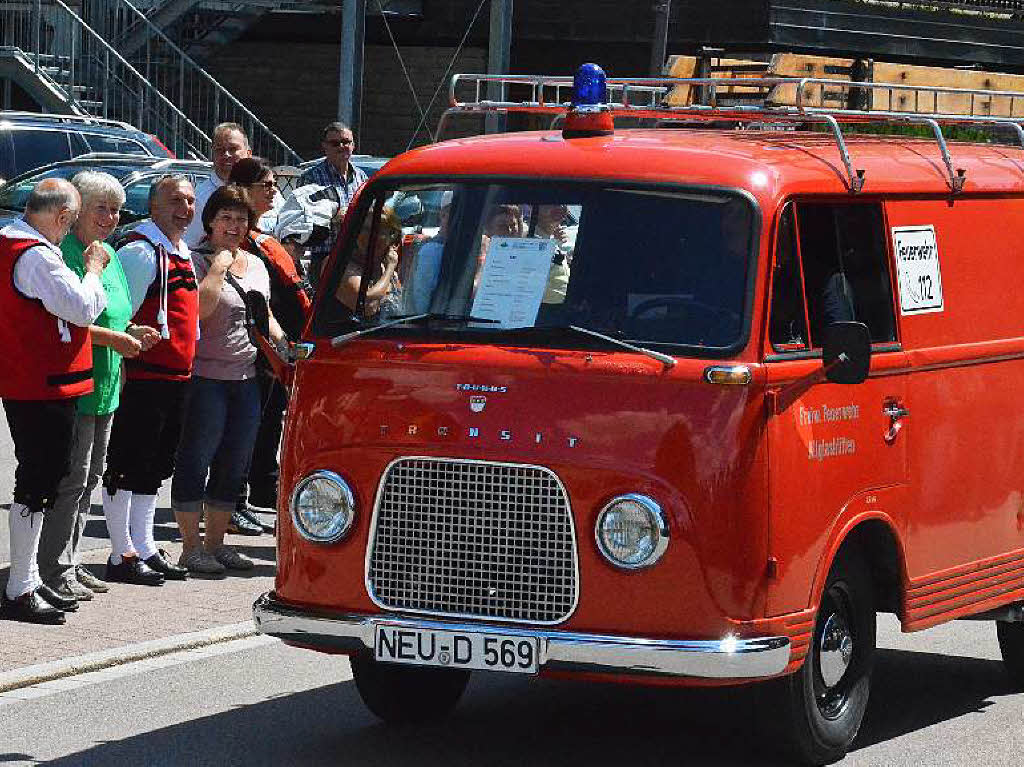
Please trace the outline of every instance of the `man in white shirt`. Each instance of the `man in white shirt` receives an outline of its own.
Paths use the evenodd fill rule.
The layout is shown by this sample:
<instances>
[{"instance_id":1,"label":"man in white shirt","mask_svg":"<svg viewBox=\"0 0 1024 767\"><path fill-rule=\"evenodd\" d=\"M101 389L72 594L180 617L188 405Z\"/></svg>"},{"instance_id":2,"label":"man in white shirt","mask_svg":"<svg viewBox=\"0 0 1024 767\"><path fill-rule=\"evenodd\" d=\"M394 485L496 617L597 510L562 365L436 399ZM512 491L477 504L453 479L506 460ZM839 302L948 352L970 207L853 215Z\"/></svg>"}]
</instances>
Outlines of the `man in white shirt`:
<instances>
[{"instance_id":1,"label":"man in white shirt","mask_svg":"<svg viewBox=\"0 0 1024 767\"><path fill-rule=\"evenodd\" d=\"M236 123L221 123L215 127L212 138L211 157L214 173L210 178L198 184L195 190L195 216L185 232L184 240L189 248L195 248L205 235L201 220L202 211L213 192L228 182L232 168L238 160L252 155L248 139L241 126Z\"/></svg>"},{"instance_id":2,"label":"man in white shirt","mask_svg":"<svg viewBox=\"0 0 1024 767\"><path fill-rule=\"evenodd\" d=\"M103 507L112 548L105 573L108 581L151 586L161 586L166 579L185 580L188 571L171 563L166 552L157 547L153 533L158 493L163 481L173 473L175 453L181 428L182 409L192 369L198 328L198 292L189 249L181 237L195 214L195 197L191 183L183 176L168 175L155 181L150 190L150 218L129 234L129 242L118 251L132 301L133 323L158 328L162 340L125 363L127 378L112 425L103 480Z\"/></svg>"},{"instance_id":3,"label":"man in white shirt","mask_svg":"<svg viewBox=\"0 0 1024 767\"><path fill-rule=\"evenodd\" d=\"M0 394L14 443L16 459L14 498L9 513L11 564L8 582L0 598L0 612L9 619L38 623L64 624L64 610L78 609L75 599L66 599L40 582L37 555L42 525L41 515L53 507L59 483L69 467L77 397L92 391L92 358L88 328L105 308L107 299L99 278L110 257L100 243L91 243L84 253L85 276L81 279L65 264L59 246L78 216L81 203L77 190L64 179L48 179L38 183L27 200L24 217L0 230L0 345L9 361L0 367Z\"/></svg>"}]
</instances>

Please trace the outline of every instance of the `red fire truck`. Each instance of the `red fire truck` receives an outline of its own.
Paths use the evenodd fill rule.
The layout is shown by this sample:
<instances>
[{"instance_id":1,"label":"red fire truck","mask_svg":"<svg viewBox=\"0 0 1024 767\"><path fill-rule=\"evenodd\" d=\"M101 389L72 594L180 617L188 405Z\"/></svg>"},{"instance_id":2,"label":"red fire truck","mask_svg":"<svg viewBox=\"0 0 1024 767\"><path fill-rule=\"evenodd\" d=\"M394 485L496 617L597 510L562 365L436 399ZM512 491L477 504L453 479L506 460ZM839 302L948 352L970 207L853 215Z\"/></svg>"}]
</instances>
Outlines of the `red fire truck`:
<instances>
[{"instance_id":1,"label":"red fire truck","mask_svg":"<svg viewBox=\"0 0 1024 767\"><path fill-rule=\"evenodd\" d=\"M565 122L553 129L450 140L407 153L390 162L362 191L324 274L313 318L286 377L292 390L283 446L276 587L253 606L258 629L294 645L349 655L356 684L366 704L385 721L406 721L441 716L456 704L472 671L539 674L640 684L733 685L772 678L797 757L815 765L842 757L858 731L868 700L877 612L894 613L908 632L967 616L992 620L1012 679L1024 684L1024 427L1016 388L1024 372L1024 292L1017 291L1024 226L1024 134L1018 119L942 113L840 112L801 103L799 93L851 84L801 80L795 107L759 108L714 104L718 81L608 80L592 65L574 78L463 76L453 83L453 113L528 113ZM921 123L926 136L848 136L843 123ZM945 142L951 124L991 127L1021 144ZM664 95L681 84L712 91L712 106L668 107ZM899 86L940 100L942 89ZM458 101L455 89L469 86L476 98Z\"/></svg>"}]
</instances>

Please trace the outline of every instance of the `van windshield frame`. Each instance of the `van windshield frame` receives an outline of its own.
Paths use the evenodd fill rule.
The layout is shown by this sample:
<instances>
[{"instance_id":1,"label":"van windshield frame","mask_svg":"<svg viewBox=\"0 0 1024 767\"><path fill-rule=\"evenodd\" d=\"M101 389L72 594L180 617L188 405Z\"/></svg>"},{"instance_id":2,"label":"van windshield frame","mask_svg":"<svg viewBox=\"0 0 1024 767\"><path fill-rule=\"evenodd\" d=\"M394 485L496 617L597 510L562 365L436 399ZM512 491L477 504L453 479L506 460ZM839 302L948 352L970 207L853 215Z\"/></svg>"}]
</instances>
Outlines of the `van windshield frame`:
<instances>
[{"instance_id":1,"label":"van windshield frame","mask_svg":"<svg viewBox=\"0 0 1024 767\"><path fill-rule=\"evenodd\" d=\"M314 336L336 336L426 313L449 320L442 324L416 322L391 324L373 337L439 338L472 343L572 349L608 348L608 343L571 330L572 326L680 356L729 357L744 348L750 336L754 281L757 274L762 215L754 197L744 190L709 185L647 184L600 180L449 176L442 178L396 177L372 181L362 192L336 248L337 257L323 277L312 329ZM424 291L420 257L429 252L434 263L430 290ZM513 290L518 314L500 280L526 280ZM515 250L533 267L508 271ZM489 259L492 243L499 256Z\"/></svg>"}]
</instances>

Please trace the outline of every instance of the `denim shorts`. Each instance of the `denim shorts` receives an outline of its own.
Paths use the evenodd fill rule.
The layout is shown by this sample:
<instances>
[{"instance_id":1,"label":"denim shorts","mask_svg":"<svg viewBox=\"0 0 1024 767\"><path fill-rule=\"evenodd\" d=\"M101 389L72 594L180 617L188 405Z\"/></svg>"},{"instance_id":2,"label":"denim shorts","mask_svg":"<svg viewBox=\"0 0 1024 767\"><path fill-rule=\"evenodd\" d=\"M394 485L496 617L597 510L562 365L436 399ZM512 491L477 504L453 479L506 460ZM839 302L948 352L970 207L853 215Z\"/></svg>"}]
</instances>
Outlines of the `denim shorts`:
<instances>
[{"instance_id":1,"label":"denim shorts","mask_svg":"<svg viewBox=\"0 0 1024 767\"><path fill-rule=\"evenodd\" d=\"M243 380L221 380L192 376L185 406L182 432L176 456L171 492L172 501L176 511L201 511L203 500L233 508L244 481L261 418L261 394L258 380L254 378ZM208 484L209 469L216 456L218 467L215 478Z\"/></svg>"}]
</instances>

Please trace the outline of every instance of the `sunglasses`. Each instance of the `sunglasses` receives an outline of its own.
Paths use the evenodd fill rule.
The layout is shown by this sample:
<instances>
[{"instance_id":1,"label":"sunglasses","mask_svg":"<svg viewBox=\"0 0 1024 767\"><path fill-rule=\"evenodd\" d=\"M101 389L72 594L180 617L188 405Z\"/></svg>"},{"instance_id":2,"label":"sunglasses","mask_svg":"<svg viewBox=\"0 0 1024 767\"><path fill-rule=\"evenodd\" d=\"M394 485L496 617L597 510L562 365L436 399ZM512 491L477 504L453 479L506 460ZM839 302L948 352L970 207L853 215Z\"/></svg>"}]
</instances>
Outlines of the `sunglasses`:
<instances>
[{"instance_id":1,"label":"sunglasses","mask_svg":"<svg viewBox=\"0 0 1024 767\"><path fill-rule=\"evenodd\" d=\"M353 144L353 140L344 139L330 140L326 139L322 142L327 145L335 148L339 148L343 146L349 146Z\"/></svg>"},{"instance_id":2,"label":"sunglasses","mask_svg":"<svg viewBox=\"0 0 1024 767\"><path fill-rule=\"evenodd\" d=\"M264 190L269 191L273 190L276 186L276 182L272 180L266 180L268 181L255 182L248 185L251 187L262 187Z\"/></svg>"}]
</instances>

